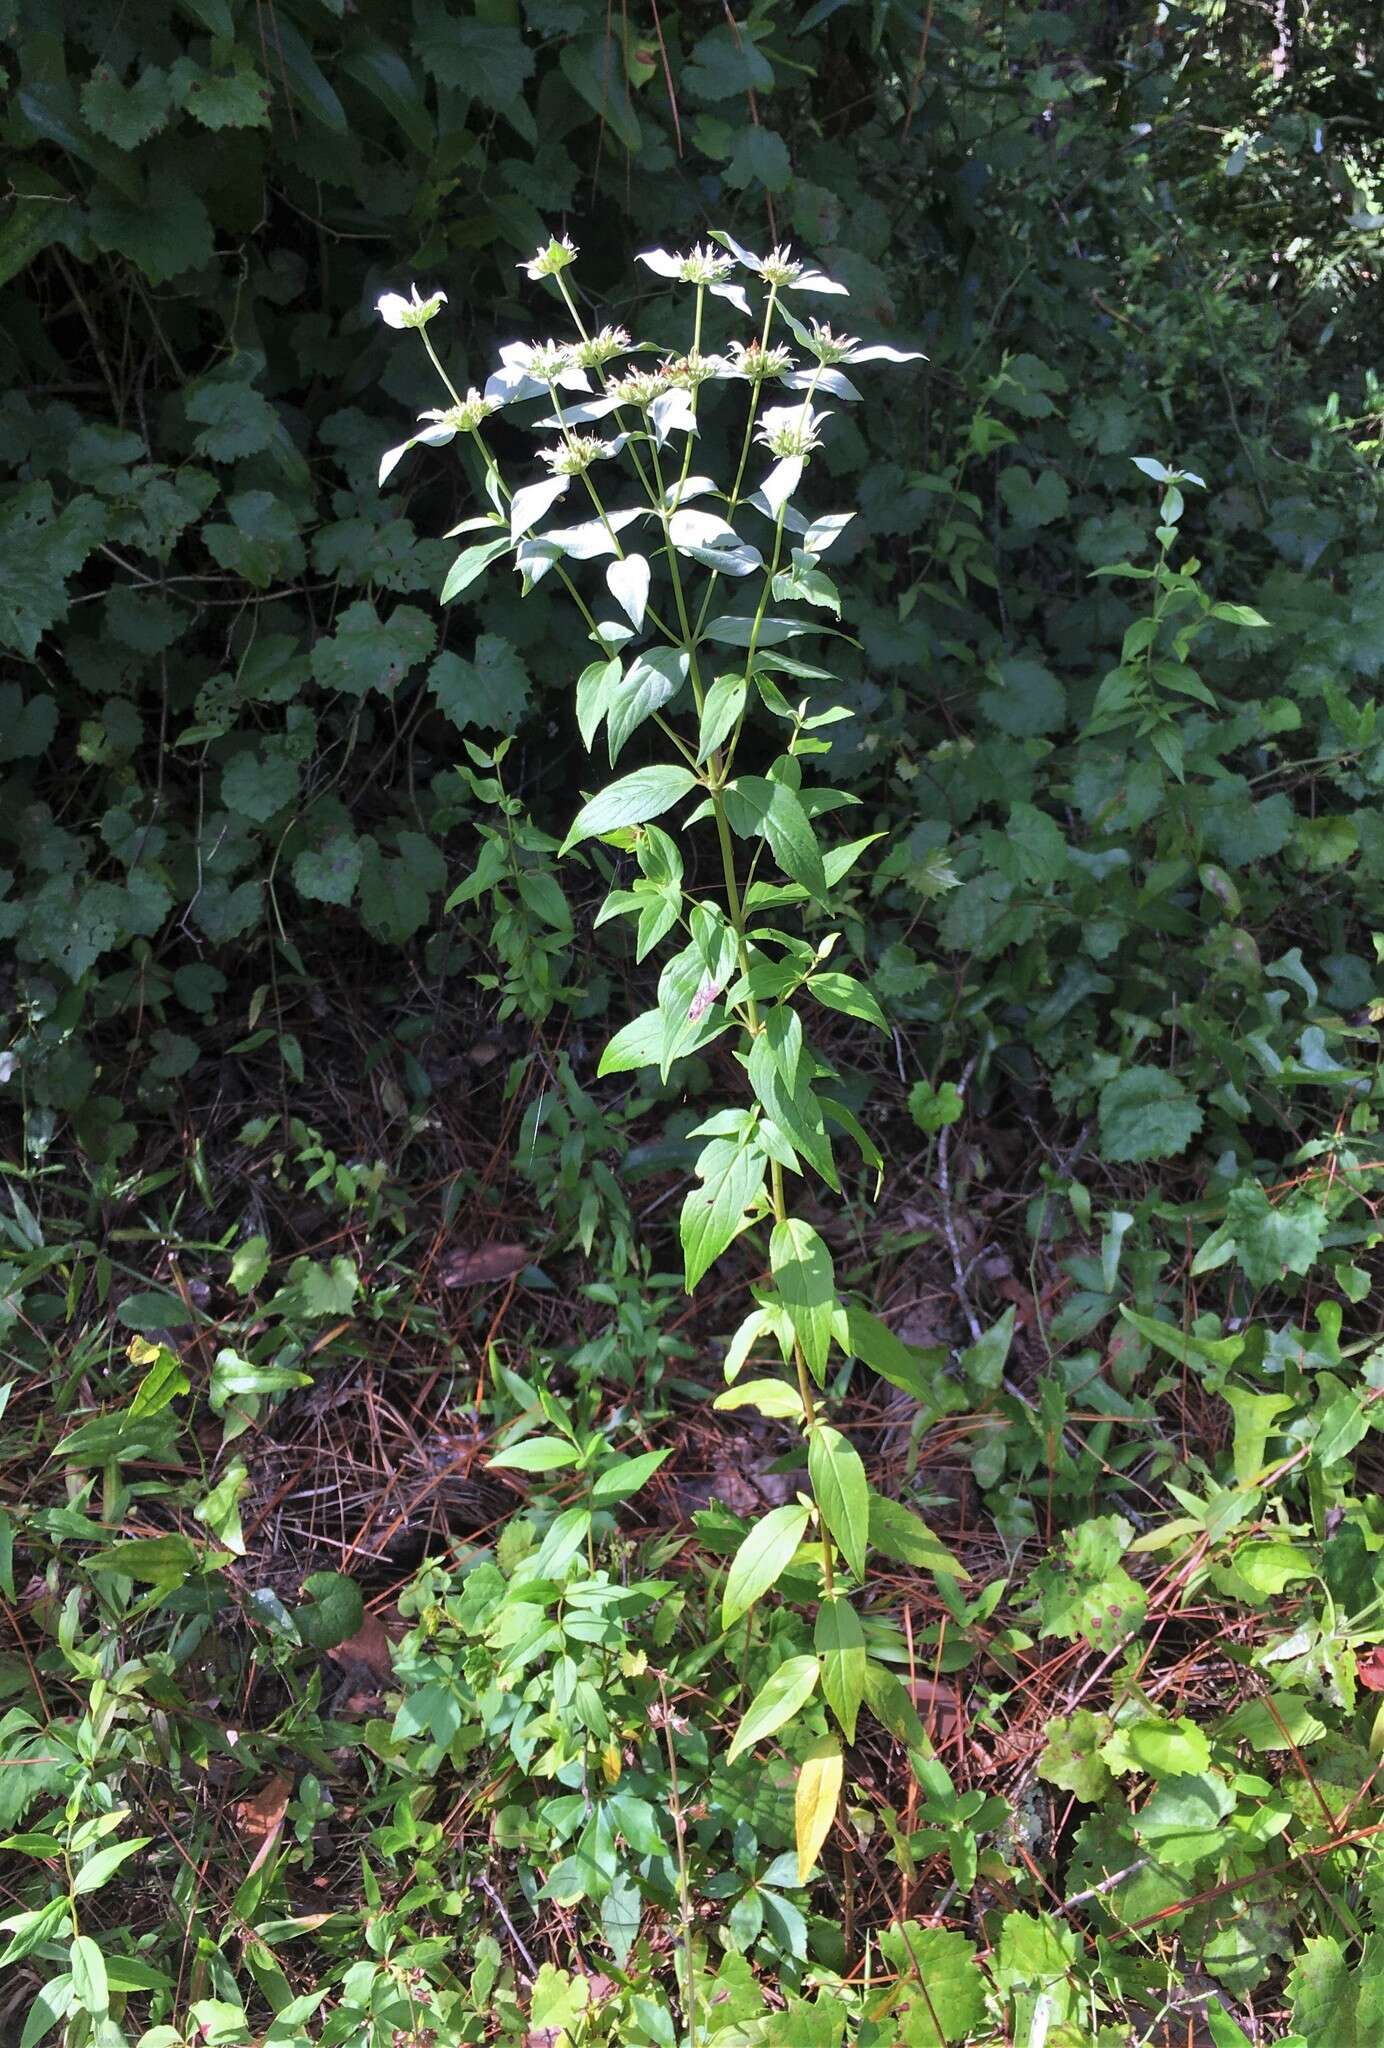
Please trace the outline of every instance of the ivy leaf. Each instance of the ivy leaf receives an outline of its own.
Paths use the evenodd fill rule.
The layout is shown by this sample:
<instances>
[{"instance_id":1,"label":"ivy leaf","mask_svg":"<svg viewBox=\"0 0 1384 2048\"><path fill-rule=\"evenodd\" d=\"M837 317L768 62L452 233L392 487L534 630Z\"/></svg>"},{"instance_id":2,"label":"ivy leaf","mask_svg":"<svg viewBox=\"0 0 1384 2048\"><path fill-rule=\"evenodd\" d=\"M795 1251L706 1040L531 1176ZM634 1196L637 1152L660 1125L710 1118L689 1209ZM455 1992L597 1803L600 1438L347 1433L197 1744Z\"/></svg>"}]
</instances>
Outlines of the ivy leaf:
<instances>
[{"instance_id":1,"label":"ivy leaf","mask_svg":"<svg viewBox=\"0 0 1384 2048\"><path fill-rule=\"evenodd\" d=\"M218 462L229 463L271 448L281 426L273 406L241 376L221 374L202 379L189 386L184 395L184 407L189 421L199 428L193 444L196 451Z\"/></svg>"},{"instance_id":2,"label":"ivy leaf","mask_svg":"<svg viewBox=\"0 0 1384 2048\"><path fill-rule=\"evenodd\" d=\"M1175 1870L1190 1870L1207 1858L1223 1854L1225 1838L1224 1822L1236 1804L1236 1796L1224 1779L1211 1771L1172 1777L1160 1784L1134 1820L1136 1836L1164 1864Z\"/></svg>"},{"instance_id":3,"label":"ivy leaf","mask_svg":"<svg viewBox=\"0 0 1384 2048\"><path fill-rule=\"evenodd\" d=\"M446 651L437 656L429 672L428 686L443 712L461 732L480 727L508 734L516 731L526 711L531 683L524 664L510 642L496 634L482 633L477 639L471 662Z\"/></svg>"},{"instance_id":4,"label":"ivy leaf","mask_svg":"<svg viewBox=\"0 0 1384 2048\"><path fill-rule=\"evenodd\" d=\"M1238 1263L1252 1286L1261 1287L1278 1284L1287 1273L1308 1274L1321 1251L1329 1221L1326 1207L1309 1193L1274 1202L1258 1182L1245 1182L1231 1191L1227 1201L1225 1224L1203 1247L1193 1270L1204 1269L1207 1251L1215 1241L1223 1239L1233 1246Z\"/></svg>"},{"instance_id":5,"label":"ivy leaf","mask_svg":"<svg viewBox=\"0 0 1384 2048\"><path fill-rule=\"evenodd\" d=\"M1015 655L996 662L990 671L991 685L980 693L979 706L985 717L1001 731L1019 738L1038 736L1061 729L1066 719L1066 692L1063 684L1042 661L1033 656Z\"/></svg>"},{"instance_id":6,"label":"ivy leaf","mask_svg":"<svg viewBox=\"0 0 1384 2048\"><path fill-rule=\"evenodd\" d=\"M517 27L509 22L459 18L437 0L423 0L411 44L427 70L441 84L458 89L503 114L531 145L538 142L537 126L522 94L534 71L535 59Z\"/></svg>"},{"instance_id":7,"label":"ivy leaf","mask_svg":"<svg viewBox=\"0 0 1384 2048\"><path fill-rule=\"evenodd\" d=\"M370 602L358 599L339 614L332 634L316 641L311 658L312 676L323 686L359 698L374 690L390 694L409 671L430 653L436 641L436 625L420 608L399 604L384 621Z\"/></svg>"},{"instance_id":8,"label":"ivy leaf","mask_svg":"<svg viewBox=\"0 0 1384 2048\"><path fill-rule=\"evenodd\" d=\"M343 906L350 904L361 873L364 851L361 841L347 829L342 828L329 833L319 846L305 850L296 857L292 871L295 886L305 899Z\"/></svg>"},{"instance_id":9,"label":"ivy leaf","mask_svg":"<svg viewBox=\"0 0 1384 2048\"><path fill-rule=\"evenodd\" d=\"M1109 1717L1080 1708L1068 1718L1049 1721L1045 1727L1046 1744L1036 1767L1040 1779L1070 1792L1086 1804L1104 1799L1114 1783L1112 1772L1099 1753L1101 1745L1110 1737L1113 1725Z\"/></svg>"},{"instance_id":10,"label":"ivy leaf","mask_svg":"<svg viewBox=\"0 0 1384 2048\"><path fill-rule=\"evenodd\" d=\"M402 832L399 836L400 856L385 855L371 835L362 839L363 854L359 887L362 922L371 935L388 944L403 944L428 921L431 896L445 887L445 866L437 847L422 835Z\"/></svg>"},{"instance_id":11,"label":"ivy leaf","mask_svg":"<svg viewBox=\"0 0 1384 2048\"><path fill-rule=\"evenodd\" d=\"M353 1260L341 1253L326 1264L304 1256L293 1260L284 1285L273 1295L268 1312L285 1318L299 1317L305 1320L323 1320L351 1315L360 1285L359 1273Z\"/></svg>"},{"instance_id":12,"label":"ivy leaf","mask_svg":"<svg viewBox=\"0 0 1384 2048\"><path fill-rule=\"evenodd\" d=\"M1355 1968L1349 1964L1335 1935L1307 1937L1289 1979L1294 2028L1312 2048L1365 2048L1356 2027L1357 1983Z\"/></svg>"},{"instance_id":13,"label":"ivy leaf","mask_svg":"<svg viewBox=\"0 0 1384 2048\"><path fill-rule=\"evenodd\" d=\"M913 2048L950 2048L968 2038L984 2017L986 1981L977 1964L976 1945L962 1934L909 1922L883 1931L877 1939L900 1980L896 1993L897 2032Z\"/></svg>"},{"instance_id":14,"label":"ivy leaf","mask_svg":"<svg viewBox=\"0 0 1384 2048\"><path fill-rule=\"evenodd\" d=\"M292 1617L299 1634L310 1647L326 1652L346 1642L360 1630L364 1619L364 1605L360 1589L351 1577L335 1572L315 1572L306 1578L302 1588L311 1603L294 1609Z\"/></svg>"},{"instance_id":15,"label":"ivy leaf","mask_svg":"<svg viewBox=\"0 0 1384 2048\"><path fill-rule=\"evenodd\" d=\"M258 823L265 823L292 802L298 793L299 773L297 765L282 752L272 748L242 749L223 769L221 787L222 799L228 809Z\"/></svg>"},{"instance_id":16,"label":"ivy leaf","mask_svg":"<svg viewBox=\"0 0 1384 2048\"><path fill-rule=\"evenodd\" d=\"M929 1136L958 1121L964 1113L964 1100L953 1082L946 1081L938 1090L924 1077L915 1082L909 1092L907 1103L909 1113L920 1130Z\"/></svg>"},{"instance_id":17,"label":"ivy leaf","mask_svg":"<svg viewBox=\"0 0 1384 2048\"><path fill-rule=\"evenodd\" d=\"M681 83L692 96L705 102L739 97L747 93L772 90L775 82L774 69L746 28L738 23L734 29L719 24L699 39L682 74Z\"/></svg>"},{"instance_id":18,"label":"ivy leaf","mask_svg":"<svg viewBox=\"0 0 1384 2048\"><path fill-rule=\"evenodd\" d=\"M168 74L158 66L149 66L127 87L108 66L102 66L90 78L81 91L81 111L89 127L124 151L132 151L166 124L173 103Z\"/></svg>"},{"instance_id":19,"label":"ivy leaf","mask_svg":"<svg viewBox=\"0 0 1384 2048\"><path fill-rule=\"evenodd\" d=\"M773 1509L751 1528L732 1560L723 1592L721 1621L723 1629L731 1628L777 1581L797 1551L810 1516L810 1509L804 1504L792 1503Z\"/></svg>"},{"instance_id":20,"label":"ivy leaf","mask_svg":"<svg viewBox=\"0 0 1384 2048\"><path fill-rule=\"evenodd\" d=\"M1089 1519L1062 1534L1062 1557L1041 1565L1031 1578L1029 1590L1038 1597L1042 1635L1070 1639L1082 1637L1099 1653L1114 1649L1143 1624L1147 1601L1144 1590L1126 1573L1121 1562L1134 1535L1130 1524L1118 1515Z\"/></svg>"},{"instance_id":21,"label":"ivy leaf","mask_svg":"<svg viewBox=\"0 0 1384 2048\"><path fill-rule=\"evenodd\" d=\"M53 492L47 482L34 482L0 499L0 560L5 565L0 581L0 641L32 657L43 633L68 613L67 582L106 533L106 514L96 498L81 494L55 515Z\"/></svg>"},{"instance_id":22,"label":"ivy leaf","mask_svg":"<svg viewBox=\"0 0 1384 2048\"><path fill-rule=\"evenodd\" d=\"M841 1433L824 1423L812 1431L808 1447L808 1467L813 1493L824 1522L858 1581L863 1581L871 1515L869 1486L861 1456Z\"/></svg>"},{"instance_id":23,"label":"ivy leaf","mask_svg":"<svg viewBox=\"0 0 1384 2048\"><path fill-rule=\"evenodd\" d=\"M1011 465L1001 472L998 482L999 493L1016 524L1022 528L1035 528L1051 524L1065 515L1069 504L1069 492L1066 484L1054 469L1044 470L1035 477L1021 465Z\"/></svg>"},{"instance_id":24,"label":"ivy leaf","mask_svg":"<svg viewBox=\"0 0 1384 2048\"><path fill-rule=\"evenodd\" d=\"M1184 1151L1203 1124L1202 1110L1177 1076L1155 1068L1129 1068L1106 1084L1099 1097L1101 1155L1109 1163L1144 1163L1173 1157Z\"/></svg>"},{"instance_id":25,"label":"ivy leaf","mask_svg":"<svg viewBox=\"0 0 1384 2048\"><path fill-rule=\"evenodd\" d=\"M210 262L215 252L211 219L201 199L185 180L178 155L169 155L163 176L154 162L150 163L150 188L158 193L157 203L129 201L104 185L97 185L88 219L92 238L99 250L128 257L152 285L160 286ZM168 136L164 143L176 151L176 137ZM166 145L155 144L155 151Z\"/></svg>"},{"instance_id":26,"label":"ivy leaf","mask_svg":"<svg viewBox=\"0 0 1384 2048\"><path fill-rule=\"evenodd\" d=\"M815 1656L795 1656L780 1665L758 1692L738 1727L727 1756L727 1764L732 1763L755 1743L767 1739L794 1718L816 1689L821 1669Z\"/></svg>"},{"instance_id":27,"label":"ivy leaf","mask_svg":"<svg viewBox=\"0 0 1384 2048\"><path fill-rule=\"evenodd\" d=\"M0 762L42 757L52 741L58 725L58 709L54 698L46 694L33 696L27 700L18 684L0 684Z\"/></svg>"},{"instance_id":28,"label":"ivy leaf","mask_svg":"<svg viewBox=\"0 0 1384 2048\"><path fill-rule=\"evenodd\" d=\"M696 777L686 768L671 764L641 769L614 782L583 806L568 832L560 852L564 854L585 839L658 818L696 785Z\"/></svg>"},{"instance_id":29,"label":"ivy leaf","mask_svg":"<svg viewBox=\"0 0 1384 2048\"><path fill-rule=\"evenodd\" d=\"M750 123L740 127L731 159L722 174L725 183L737 189L743 189L756 183L773 193L785 191L792 179L792 165L788 148L782 136L759 123Z\"/></svg>"},{"instance_id":30,"label":"ivy leaf","mask_svg":"<svg viewBox=\"0 0 1384 2048\"><path fill-rule=\"evenodd\" d=\"M821 1603L815 1625L814 1646L820 1660L822 1692L848 1743L854 1742L858 1713L865 1694L867 1658L863 1625L847 1598L839 1593Z\"/></svg>"},{"instance_id":31,"label":"ivy leaf","mask_svg":"<svg viewBox=\"0 0 1384 2048\"><path fill-rule=\"evenodd\" d=\"M206 68L185 57L173 67L172 86L177 103L206 129L217 132L227 129L268 126L273 95L270 87L241 50L229 51L225 61Z\"/></svg>"},{"instance_id":32,"label":"ivy leaf","mask_svg":"<svg viewBox=\"0 0 1384 2048\"><path fill-rule=\"evenodd\" d=\"M844 1778L844 1759L837 1738L828 1735L821 1738L808 1750L801 1763L795 1797L795 1838L798 1884L805 1885L833 1823L839 1802Z\"/></svg>"}]
</instances>

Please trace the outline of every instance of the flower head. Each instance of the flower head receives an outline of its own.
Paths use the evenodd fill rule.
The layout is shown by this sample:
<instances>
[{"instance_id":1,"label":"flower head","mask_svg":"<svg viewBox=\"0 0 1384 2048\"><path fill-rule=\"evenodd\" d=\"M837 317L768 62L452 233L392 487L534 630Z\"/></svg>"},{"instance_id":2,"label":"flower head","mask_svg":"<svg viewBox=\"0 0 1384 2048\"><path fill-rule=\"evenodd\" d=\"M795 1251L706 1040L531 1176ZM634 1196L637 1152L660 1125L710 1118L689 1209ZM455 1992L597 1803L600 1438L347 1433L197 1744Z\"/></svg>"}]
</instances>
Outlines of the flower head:
<instances>
[{"instance_id":1,"label":"flower head","mask_svg":"<svg viewBox=\"0 0 1384 2048\"><path fill-rule=\"evenodd\" d=\"M790 289L821 294L846 295L846 289L817 270L797 260L787 246L773 248L766 257L761 257L746 249L725 232L717 230L716 237L734 256L742 266L758 276L766 283L780 290Z\"/></svg>"},{"instance_id":2,"label":"flower head","mask_svg":"<svg viewBox=\"0 0 1384 2048\"><path fill-rule=\"evenodd\" d=\"M723 282L734 270L734 260L707 245L698 245L685 254L674 254L661 249L641 253L638 259L660 275L678 281L702 285L713 285Z\"/></svg>"},{"instance_id":3,"label":"flower head","mask_svg":"<svg viewBox=\"0 0 1384 2048\"><path fill-rule=\"evenodd\" d=\"M680 357L666 360L660 366L660 373L669 384L693 390L704 382L727 375L728 365L725 358L696 351L691 351Z\"/></svg>"},{"instance_id":4,"label":"flower head","mask_svg":"<svg viewBox=\"0 0 1384 2048\"><path fill-rule=\"evenodd\" d=\"M575 261L578 252L570 237L565 235L560 239L550 239L549 243L535 252L534 256L516 266L522 269L530 279L536 281L556 274L568 267Z\"/></svg>"},{"instance_id":5,"label":"flower head","mask_svg":"<svg viewBox=\"0 0 1384 2048\"><path fill-rule=\"evenodd\" d=\"M475 431L484 419L500 409L497 400L486 398L473 387L468 390L464 400L447 408L430 410L419 415L420 419L451 429L454 433Z\"/></svg>"},{"instance_id":6,"label":"flower head","mask_svg":"<svg viewBox=\"0 0 1384 2048\"><path fill-rule=\"evenodd\" d=\"M597 436L571 435L563 442L553 447L539 450L540 458L548 464L553 475L567 477L582 474L597 461L608 458L616 452L616 445Z\"/></svg>"},{"instance_id":7,"label":"flower head","mask_svg":"<svg viewBox=\"0 0 1384 2048\"><path fill-rule=\"evenodd\" d=\"M608 326L574 345L572 352L574 361L585 369L598 370L616 357L629 351L633 345L629 333L622 327Z\"/></svg>"},{"instance_id":8,"label":"flower head","mask_svg":"<svg viewBox=\"0 0 1384 2048\"><path fill-rule=\"evenodd\" d=\"M765 409L755 437L777 457L805 457L820 444L822 428L828 415L814 411L805 405Z\"/></svg>"},{"instance_id":9,"label":"flower head","mask_svg":"<svg viewBox=\"0 0 1384 2048\"><path fill-rule=\"evenodd\" d=\"M573 346L550 339L544 343L535 343L529 346L525 367L530 378L540 383L551 384L558 381L575 364L575 352Z\"/></svg>"},{"instance_id":10,"label":"flower head","mask_svg":"<svg viewBox=\"0 0 1384 2048\"><path fill-rule=\"evenodd\" d=\"M804 344L822 365L834 365L853 360L854 353L861 346L858 337L836 335L829 325L814 320L809 323Z\"/></svg>"},{"instance_id":11,"label":"flower head","mask_svg":"<svg viewBox=\"0 0 1384 2048\"><path fill-rule=\"evenodd\" d=\"M760 262L760 274L766 283L783 288L796 284L804 275L805 266L794 258L788 245L778 245Z\"/></svg>"},{"instance_id":12,"label":"flower head","mask_svg":"<svg viewBox=\"0 0 1384 2048\"><path fill-rule=\"evenodd\" d=\"M396 293L385 293L376 301L376 311L386 324L395 329L424 328L447 300L446 292L437 291L424 301L414 283L411 287L411 296L408 300Z\"/></svg>"},{"instance_id":13,"label":"flower head","mask_svg":"<svg viewBox=\"0 0 1384 2048\"><path fill-rule=\"evenodd\" d=\"M780 346L763 347L756 338L747 344L737 340L730 344L728 352L729 365L733 373L755 384L780 377L793 367L793 360L788 348Z\"/></svg>"},{"instance_id":14,"label":"flower head","mask_svg":"<svg viewBox=\"0 0 1384 2048\"><path fill-rule=\"evenodd\" d=\"M669 376L660 371L632 370L608 386L609 394L622 405L629 404L645 411L658 397L671 388Z\"/></svg>"}]
</instances>

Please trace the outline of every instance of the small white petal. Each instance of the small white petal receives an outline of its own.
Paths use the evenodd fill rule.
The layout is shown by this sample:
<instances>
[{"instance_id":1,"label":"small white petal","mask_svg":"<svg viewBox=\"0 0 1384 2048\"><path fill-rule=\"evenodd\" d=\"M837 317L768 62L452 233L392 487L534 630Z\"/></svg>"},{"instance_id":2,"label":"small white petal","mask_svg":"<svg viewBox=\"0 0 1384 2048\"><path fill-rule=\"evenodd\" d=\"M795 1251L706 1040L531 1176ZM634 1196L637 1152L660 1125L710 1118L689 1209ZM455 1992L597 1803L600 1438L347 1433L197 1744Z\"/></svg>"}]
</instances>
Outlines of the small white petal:
<instances>
[{"instance_id":1,"label":"small white petal","mask_svg":"<svg viewBox=\"0 0 1384 2048\"><path fill-rule=\"evenodd\" d=\"M646 265L658 275L672 279L681 278L682 259L661 248L639 253L637 259Z\"/></svg>"},{"instance_id":2,"label":"small white petal","mask_svg":"<svg viewBox=\"0 0 1384 2048\"><path fill-rule=\"evenodd\" d=\"M650 564L643 556L631 554L610 563L606 578L610 591L629 618L635 631L642 630L651 582Z\"/></svg>"},{"instance_id":3,"label":"small white petal","mask_svg":"<svg viewBox=\"0 0 1384 2048\"><path fill-rule=\"evenodd\" d=\"M376 313L390 326L396 329L402 329L406 323L406 316L411 310L410 302L397 293L385 293L376 302Z\"/></svg>"},{"instance_id":4,"label":"small white petal","mask_svg":"<svg viewBox=\"0 0 1384 2048\"><path fill-rule=\"evenodd\" d=\"M719 283L711 283L708 288L712 295L731 302L746 318L751 316L751 308L743 287L735 284Z\"/></svg>"},{"instance_id":5,"label":"small white petal","mask_svg":"<svg viewBox=\"0 0 1384 2048\"><path fill-rule=\"evenodd\" d=\"M854 350L847 359L851 364L880 360L896 363L903 363L915 360L928 360L923 351L901 350L889 346L876 344Z\"/></svg>"},{"instance_id":6,"label":"small white petal","mask_svg":"<svg viewBox=\"0 0 1384 2048\"><path fill-rule=\"evenodd\" d=\"M757 274L762 273L763 259L748 251L727 232L723 230L717 230L714 237L737 258L741 264Z\"/></svg>"},{"instance_id":7,"label":"small white petal","mask_svg":"<svg viewBox=\"0 0 1384 2048\"><path fill-rule=\"evenodd\" d=\"M768 506L775 518L781 508L791 498L801 479L804 465L801 457L784 457L771 469L760 487L759 495Z\"/></svg>"},{"instance_id":8,"label":"small white petal","mask_svg":"<svg viewBox=\"0 0 1384 2048\"><path fill-rule=\"evenodd\" d=\"M675 387L655 398L648 411L657 444L661 448L674 430L696 433L697 429L695 413L689 392L681 387Z\"/></svg>"},{"instance_id":9,"label":"small white petal","mask_svg":"<svg viewBox=\"0 0 1384 2048\"><path fill-rule=\"evenodd\" d=\"M534 526L569 488L571 480L567 475L545 479L521 489L514 494L511 506L511 535L516 538Z\"/></svg>"},{"instance_id":10,"label":"small white petal","mask_svg":"<svg viewBox=\"0 0 1384 2048\"><path fill-rule=\"evenodd\" d=\"M808 271L784 288L823 295L849 296L848 288L832 280L819 271Z\"/></svg>"},{"instance_id":11,"label":"small white petal","mask_svg":"<svg viewBox=\"0 0 1384 2048\"><path fill-rule=\"evenodd\" d=\"M417 437L412 437L386 451L381 457L378 478L378 486L382 488L388 478L406 453L417 444Z\"/></svg>"}]
</instances>

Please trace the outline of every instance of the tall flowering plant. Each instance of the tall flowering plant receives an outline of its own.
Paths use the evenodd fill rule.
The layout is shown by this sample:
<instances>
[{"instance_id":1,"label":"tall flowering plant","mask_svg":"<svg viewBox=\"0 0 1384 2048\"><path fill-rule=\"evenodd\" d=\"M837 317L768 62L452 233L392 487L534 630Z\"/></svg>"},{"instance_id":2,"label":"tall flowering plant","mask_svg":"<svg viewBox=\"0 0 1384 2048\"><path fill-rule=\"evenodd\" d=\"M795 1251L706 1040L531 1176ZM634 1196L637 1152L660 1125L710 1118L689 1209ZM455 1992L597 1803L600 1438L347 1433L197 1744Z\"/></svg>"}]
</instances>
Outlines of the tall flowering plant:
<instances>
[{"instance_id":1,"label":"tall flowering plant","mask_svg":"<svg viewBox=\"0 0 1384 2048\"><path fill-rule=\"evenodd\" d=\"M824 825L856 799L808 778L831 749L827 732L849 713L830 701L830 672L803 659L802 642L832 632L841 596L823 564L853 513L808 511L799 502L836 404L860 398L849 371L872 362L910 363L918 352L862 342L810 316L810 301L846 297L843 287L783 247L759 257L721 233L683 256L653 249L638 260L689 301L688 345L675 355L584 318L572 288L573 243L554 239L524 266L531 281L550 280L572 329L567 338L508 343L482 389L456 387L428 333L446 297L387 294L377 306L387 324L417 330L446 391L447 403L422 415L417 433L382 457L381 484L411 448L469 438L480 458L488 507L452 531L466 539L441 589L446 603L508 559L527 594L550 576L565 588L593 649L575 684L575 717L589 755L603 742L611 770L646 726L658 733L653 759L596 788L572 818L563 853L596 839L626 855L638 877L608 893L597 919L631 921L637 960L662 955L655 1005L619 1028L600 1058L603 1076L655 1067L664 1080L677 1060L728 1037L745 1081L739 1098L710 1113L679 1226L689 1292L744 1232L763 1231L768 1253L727 1351L721 1407L746 1406L797 1425L805 1439L808 1489L755 1524L732 1559L722 1593L721 1622L731 1629L796 1566L818 1581L811 1650L778 1663L753 1697L732 1739L731 1758L782 1730L821 1696L837 1729L811 1747L798 1780L798 1859L805 1876L830 1828L862 1705L897 1727L902 1689L872 1648L858 1602L871 1549L957 1579L965 1575L915 1514L871 1488L860 1453L826 1412L833 1353L925 1398L921 1363L867 1307L843 1294L823 1235L795 1213L790 1191L812 1175L840 1198L843 1143L879 1174L881 1155L837 1092L812 1027L823 1009L889 1029L868 982L834 964L833 896L877 836L838 836ZM733 474L718 481L696 464L709 406L729 401L743 413ZM486 433L501 408L535 436L533 473L506 477ZM695 830L711 835L719 889L687 889L684 849ZM777 744L762 771L744 761L749 722L765 721ZM707 329L727 309L747 325L741 336L713 346Z\"/></svg>"}]
</instances>

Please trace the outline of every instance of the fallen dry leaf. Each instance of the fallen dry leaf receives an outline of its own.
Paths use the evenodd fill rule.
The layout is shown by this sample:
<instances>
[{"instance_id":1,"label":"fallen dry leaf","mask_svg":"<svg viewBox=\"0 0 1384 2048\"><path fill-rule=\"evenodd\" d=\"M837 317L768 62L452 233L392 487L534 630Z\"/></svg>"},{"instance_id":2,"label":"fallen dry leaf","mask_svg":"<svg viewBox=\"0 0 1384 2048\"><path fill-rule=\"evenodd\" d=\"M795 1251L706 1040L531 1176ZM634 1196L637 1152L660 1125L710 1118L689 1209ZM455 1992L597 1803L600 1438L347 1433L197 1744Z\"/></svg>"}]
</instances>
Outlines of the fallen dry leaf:
<instances>
[{"instance_id":1,"label":"fallen dry leaf","mask_svg":"<svg viewBox=\"0 0 1384 2048\"><path fill-rule=\"evenodd\" d=\"M290 1779L275 1773L258 1792L236 1803L234 1810L236 1824L243 1839L254 1850L248 1874L258 1870L267 1858L281 1829L293 1787Z\"/></svg>"},{"instance_id":2,"label":"fallen dry leaf","mask_svg":"<svg viewBox=\"0 0 1384 2048\"><path fill-rule=\"evenodd\" d=\"M361 1666L373 1677L387 1683L393 1678L390 1651L391 1638L384 1615L367 1611L361 1627L355 1634L330 1648L327 1654L335 1661L348 1667Z\"/></svg>"},{"instance_id":3,"label":"fallen dry leaf","mask_svg":"<svg viewBox=\"0 0 1384 2048\"><path fill-rule=\"evenodd\" d=\"M512 1244L491 1244L485 1246L455 1251L442 1262L439 1271L440 1282L446 1289L500 1281L520 1272L529 1261L527 1248Z\"/></svg>"},{"instance_id":4,"label":"fallen dry leaf","mask_svg":"<svg viewBox=\"0 0 1384 2048\"><path fill-rule=\"evenodd\" d=\"M955 1687L925 1677L907 1681L907 1689L934 1741L944 1746L956 1739L960 1726L960 1705Z\"/></svg>"},{"instance_id":5,"label":"fallen dry leaf","mask_svg":"<svg viewBox=\"0 0 1384 2048\"><path fill-rule=\"evenodd\" d=\"M1370 1691L1384 1692L1384 1645L1374 1647L1367 1655L1358 1658L1356 1672L1359 1683Z\"/></svg>"}]
</instances>

